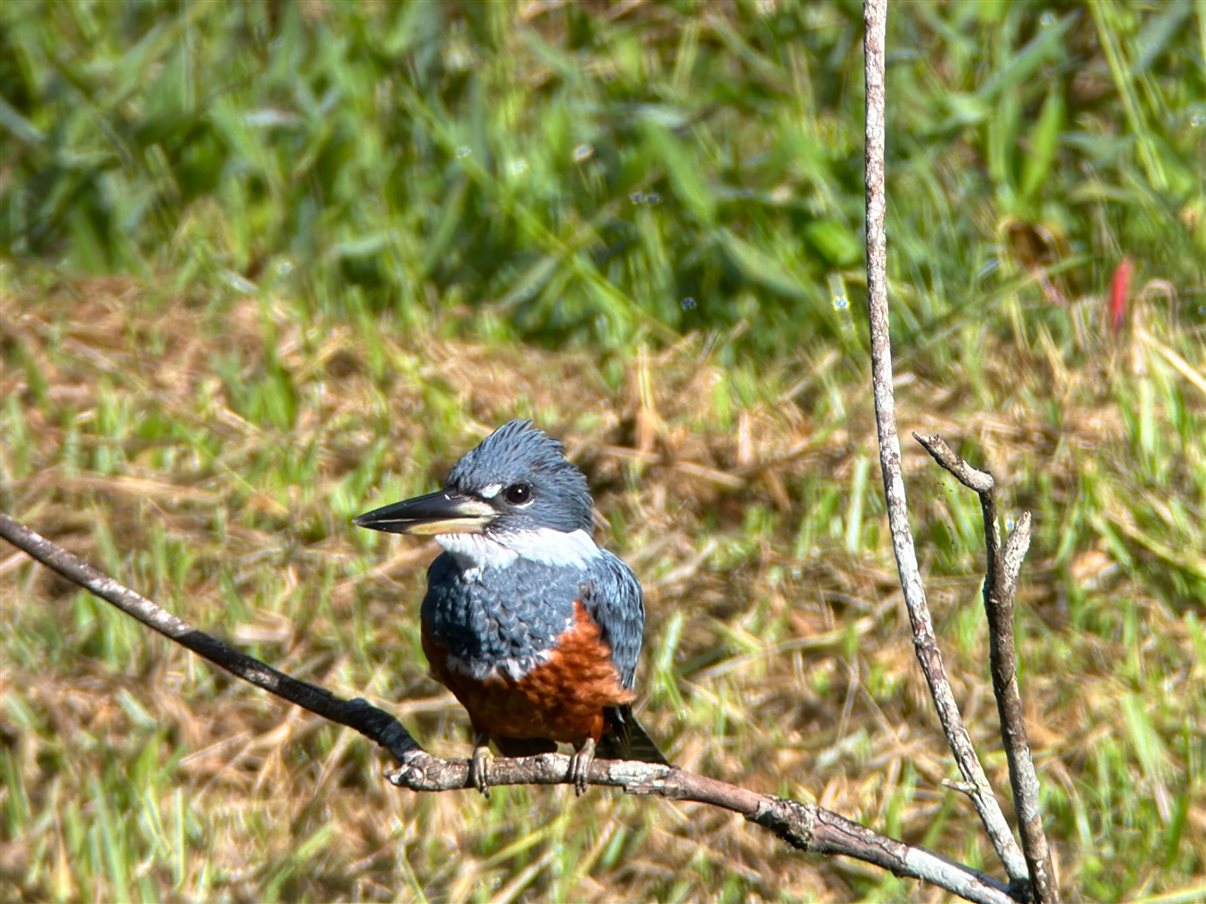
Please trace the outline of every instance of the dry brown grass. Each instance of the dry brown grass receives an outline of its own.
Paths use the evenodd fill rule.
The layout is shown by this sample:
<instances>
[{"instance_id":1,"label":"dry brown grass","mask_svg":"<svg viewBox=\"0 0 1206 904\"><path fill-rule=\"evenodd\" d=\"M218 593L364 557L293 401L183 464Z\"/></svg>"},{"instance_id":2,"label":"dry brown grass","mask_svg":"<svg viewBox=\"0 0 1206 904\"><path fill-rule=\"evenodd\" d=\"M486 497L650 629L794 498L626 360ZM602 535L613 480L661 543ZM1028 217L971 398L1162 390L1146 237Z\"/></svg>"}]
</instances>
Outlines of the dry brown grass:
<instances>
[{"instance_id":1,"label":"dry brown grass","mask_svg":"<svg viewBox=\"0 0 1206 904\"><path fill-rule=\"evenodd\" d=\"M199 626L226 635L276 666L345 694L363 693L394 710L438 753L466 753L464 714L425 674L415 625L428 549L405 541L377 544L354 534L346 516L382 501L370 482L417 490L434 485L455 457L495 424L525 412L563 439L595 487L602 537L643 575L649 607L644 720L680 765L753 787L808 798L902 838L994 867L969 804L940 783L954 774L912 655L872 467L854 547L845 544L852 482L874 453L874 430L861 365L828 353L770 374L745 398L696 338L630 362L615 389L587 355L456 339L391 335L388 319L378 323L382 367L365 362L366 335L343 323L289 321L285 307L242 297L216 307L185 298L155 299L127 280L94 280L3 298L3 395L25 426L4 436L3 508ZM9 549L2 554L5 788L4 883L23 899L113 897L124 874L132 896L193 899L512 899L546 895L576 900L737 897L842 900L870 894L936 899L926 890L890 884L857 863L800 858L738 819L697 806L538 790L415 798L386 787L366 742L216 674L183 651L107 612ZM1088 847L1103 839L1125 848L1127 828L1101 814L1123 794L1139 794L1166 813L1187 793L1185 843L1206 854L1206 803L1185 759L1206 731L1200 624L1153 591L1104 539L1060 551L1058 526L1040 526L1022 590L1019 630L1029 722L1050 804L1058 868L1071 889L1090 871L1129 872L1133 891L1164 889L1157 864L1100 863ZM1106 368L1071 367L1061 353L1042 347L987 358L999 406L987 410L950 376L906 369L901 380L902 429L945 433L1006 479L1007 505L1049 517L1074 510L1091 472L1116 496L1124 428ZM974 502L948 486L918 448L905 444L913 515L954 688L996 787L1006 789L977 597L979 563ZM275 366L293 391L297 415L285 424L250 417L239 392L269 379ZM1136 695L1156 727L1155 751L1146 754L1122 698ZM1130 598L1145 617L1140 627L1110 618L1111 597ZM1059 418L1032 403L1038 386L1059 402ZM102 837L121 853L86 852ZM1112 769L1135 778L1133 788L1118 788ZM1144 699L1155 685L1168 687L1164 700Z\"/></svg>"}]
</instances>

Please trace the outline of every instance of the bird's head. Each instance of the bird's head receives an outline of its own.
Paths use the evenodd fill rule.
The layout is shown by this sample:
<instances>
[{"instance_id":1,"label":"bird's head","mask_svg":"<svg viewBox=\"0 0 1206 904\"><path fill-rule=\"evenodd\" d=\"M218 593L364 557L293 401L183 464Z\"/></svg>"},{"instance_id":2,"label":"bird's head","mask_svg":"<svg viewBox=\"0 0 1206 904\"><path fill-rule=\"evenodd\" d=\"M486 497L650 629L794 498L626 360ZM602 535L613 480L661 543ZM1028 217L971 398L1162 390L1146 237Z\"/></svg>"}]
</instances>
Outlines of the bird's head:
<instances>
[{"instance_id":1,"label":"bird's head","mask_svg":"<svg viewBox=\"0 0 1206 904\"><path fill-rule=\"evenodd\" d=\"M442 536L468 533L499 537L535 531L591 532L593 505L585 475L565 458L562 444L533 426L530 420L512 420L498 429L455 463L441 491L391 504L356 517L353 522L359 526L388 532Z\"/></svg>"}]
</instances>

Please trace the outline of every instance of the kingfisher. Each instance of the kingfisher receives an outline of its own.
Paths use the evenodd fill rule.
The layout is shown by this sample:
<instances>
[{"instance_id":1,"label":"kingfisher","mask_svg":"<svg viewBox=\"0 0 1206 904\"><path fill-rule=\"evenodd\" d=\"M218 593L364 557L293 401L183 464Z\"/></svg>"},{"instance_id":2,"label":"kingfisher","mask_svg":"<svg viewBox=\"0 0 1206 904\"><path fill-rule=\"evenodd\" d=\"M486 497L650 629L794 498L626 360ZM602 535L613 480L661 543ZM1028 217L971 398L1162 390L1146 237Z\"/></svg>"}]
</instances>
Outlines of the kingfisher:
<instances>
[{"instance_id":1,"label":"kingfisher","mask_svg":"<svg viewBox=\"0 0 1206 904\"><path fill-rule=\"evenodd\" d=\"M421 612L421 642L433 677L451 691L468 713L475 739L469 778L482 794L489 796L490 743L505 757L556 751L558 742L574 745L569 775L579 795L586 789L590 765L595 756L670 765L633 714L635 675L643 637L645 615L641 585L632 570L613 553L596 545L592 536L593 502L585 475L565 457L563 445L527 420L511 420L456 462L440 491L387 505L354 518L355 525L385 532L433 536L444 552L430 564Z\"/></svg>"}]
</instances>

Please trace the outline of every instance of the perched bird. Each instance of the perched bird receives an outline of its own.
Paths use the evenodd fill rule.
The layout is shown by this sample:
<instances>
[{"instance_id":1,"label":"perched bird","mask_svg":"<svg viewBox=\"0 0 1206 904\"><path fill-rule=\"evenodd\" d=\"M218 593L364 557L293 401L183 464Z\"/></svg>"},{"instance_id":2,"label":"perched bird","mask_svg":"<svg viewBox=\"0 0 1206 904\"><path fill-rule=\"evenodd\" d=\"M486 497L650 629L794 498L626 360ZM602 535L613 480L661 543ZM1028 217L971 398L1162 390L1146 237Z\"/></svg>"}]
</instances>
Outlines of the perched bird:
<instances>
[{"instance_id":1,"label":"perched bird","mask_svg":"<svg viewBox=\"0 0 1206 904\"><path fill-rule=\"evenodd\" d=\"M592 500L584 473L565 458L562 444L524 420L513 420L498 429L455 463L441 491L388 505L354 518L356 525L382 531L433 536L444 551L429 567L427 592L421 607L421 642L433 676L450 690L467 710L475 735L470 778L488 796L491 741L505 757L555 751L559 741L574 745L571 773L578 794L583 793L593 756L668 763L632 714L635 672L643 637L644 611L641 585L626 564L592 540Z\"/></svg>"}]
</instances>

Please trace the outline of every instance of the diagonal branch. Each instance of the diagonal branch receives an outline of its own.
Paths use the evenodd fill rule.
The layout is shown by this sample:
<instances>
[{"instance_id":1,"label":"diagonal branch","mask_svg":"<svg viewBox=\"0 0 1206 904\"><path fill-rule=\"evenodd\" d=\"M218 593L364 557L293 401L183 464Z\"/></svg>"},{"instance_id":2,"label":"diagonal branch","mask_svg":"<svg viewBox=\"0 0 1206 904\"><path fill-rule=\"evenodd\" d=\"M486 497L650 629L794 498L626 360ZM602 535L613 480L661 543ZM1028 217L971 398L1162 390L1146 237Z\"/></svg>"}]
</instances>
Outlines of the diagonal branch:
<instances>
[{"instance_id":1,"label":"diagonal branch","mask_svg":"<svg viewBox=\"0 0 1206 904\"><path fill-rule=\"evenodd\" d=\"M933 853L878 834L833 812L815 805L767 795L672 767L633 762L594 760L588 777L591 784L623 788L627 793L702 803L735 812L767 829L797 850L817 854L841 854L888 869L897 875L922 879L972 901L1016 902L1009 888L996 880ZM441 760L422 753L387 778L396 785L422 791L440 791L470 787L467 760ZM529 758L492 760L491 784L565 784L570 759L561 754L543 754Z\"/></svg>"},{"instance_id":2,"label":"diagonal branch","mask_svg":"<svg viewBox=\"0 0 1206 904\"><path fill-rule=\"evenodd\" d=\"M909 525L895 412L886 276L885 193L885 66L886 0L867 0L865 7L866 105L866 216L867 272L873 389L880 456L892 542L911 625L915 649L949 745L964 779L971 787L971 797L992 842L1012 881L1028 880L1028 867L985 775L954 698L936 640Z\"/></svg>"},{"instance_id":3,"label":"diagonal branch","mask_svg":"<svg viewBox=\"0 0 1206 904\"><path fill-rule=\"evenodd\" d=\"M627 793L703 803L738 813L768 830L797 850L818 854L846 856L888 869L897 875L921 879L968 900L988 904L1012 904L1023 899L1017 890L981 872L880 834L822 807L767 795L671 767L643 763L597 759L591 765L589 784L622 788ZM467 759L447 760L427 755L394 717L360 699L347 701L320 687L294 679L196 629L0 511L0 536L54 571L238 677L317 714L354 729L389 750L400 766L386 776L394 785L417 791L438 792L473 788ZM572 783L569 757L557 753L523 758L495 758L491 765L491 783L498 785Z\"/></svg>"},{"instance_id":4,"label":"diagonal branch","mask_svg":"<svg viewBox=\"0 0 1206 904\"><path fill-rule=\"evenodd\" d=\"M291 677L247 655L216 638L193 627L6 514L0 511L0 536L68 580L84 588L146 625L245 681L330 720L354 729L384 747L400 763L421 747L394 717L360 699L345 700L318 686Z\"/></svg>"},{"instance_id":5,"label":"diagonal branch","mask_svg":"<svg viewBox=\"0 0 1206 904\"><path fill-rule=\"evenodd\" d=\"M1038 780L1026 732L1017 676L1013 613L1020 567L1030 543L1031 521L1029 513L1024 513L1003 545L994 493L994 479L990 473L978 470L956 455L940 435L914 435L936 462L979 496L984 524L987 565L983 594L989 631L990 668L1023 848L1033 886L1033 896L1037 904L1059 904L1059 892L1054 880L1050 851L1041 820Z\"/></svg>"}]
</instances>

